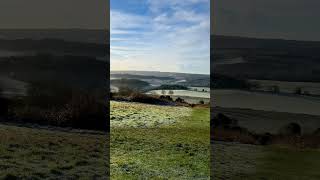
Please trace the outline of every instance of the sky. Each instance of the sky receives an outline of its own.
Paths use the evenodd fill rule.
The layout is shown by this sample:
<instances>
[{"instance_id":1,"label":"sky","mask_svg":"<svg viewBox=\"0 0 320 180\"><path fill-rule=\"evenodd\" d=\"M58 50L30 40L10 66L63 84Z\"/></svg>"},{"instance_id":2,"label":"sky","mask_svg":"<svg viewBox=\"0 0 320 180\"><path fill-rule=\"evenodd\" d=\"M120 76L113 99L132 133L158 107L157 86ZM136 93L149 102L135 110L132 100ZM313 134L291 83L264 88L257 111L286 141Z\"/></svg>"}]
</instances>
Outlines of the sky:
<instances>
[{"instance_id":1,"label":"sky","mask_svg":"<svg viewBox=\"0 0 320 180\"><path fill-rule=\"evenodd\" d=\"M269 38L284 39L297 40L320 41L320 22L319 24L320 13L319 9L320 5L320 0L241 0L214 0L212 4L212 13L213 17L212 30L214 34L218 34L236 36L241 36L263 38Z\"/></svg>"},{"instance_id":2,"label":"sky","mask_svg":"<svg viewBox=\"0 0 320 180\"><path fill-rule=\"evenodd\" d=\"M111 42L110 46L111 60L111 70L134 70L191 73L206 74L210 74L210 0L116 0L111 0L110 19L110 24Z\"/></svg>"},{"instance_id":3,"label":"sky","mask_svg":"<svg viewBox=\"0 0 320 180\"><path fill-rule=\"evenodd\" d=\"M0 0L0 29L39 29L55 28L62 29L77 28L84 29L106 29L109 23L107 21L109 7L108 5L109 0Z\"/></svg>"}]
</instances>

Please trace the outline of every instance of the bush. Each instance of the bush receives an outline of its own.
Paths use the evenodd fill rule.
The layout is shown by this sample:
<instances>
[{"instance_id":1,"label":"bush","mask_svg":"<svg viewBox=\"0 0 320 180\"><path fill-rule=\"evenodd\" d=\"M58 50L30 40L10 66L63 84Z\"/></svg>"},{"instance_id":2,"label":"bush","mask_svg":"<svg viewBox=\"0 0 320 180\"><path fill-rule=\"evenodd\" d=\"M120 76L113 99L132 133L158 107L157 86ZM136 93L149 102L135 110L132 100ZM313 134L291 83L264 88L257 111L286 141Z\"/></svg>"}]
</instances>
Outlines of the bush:
<instances>
[{"instance_id":1,"label":"bush","mask_svg":"<svg viewBox=\"0 0 320 180\"><path fill-rule=\"evenodd\" d=\"M169 100L167 101L172 101L174 100L170 97L172 96L166 96L162 95L161 94L160 99Z\"/></svg>"},{"instance_id":2,"label":"bush","mask_svg":"<svg viewBox=\"0 0 320 180\"><path fill-rule=\"evenodd\" d=\"M105 99L101 98L101 94L93 91L75 90L61 86L45 85L34 85L28 89L27 97L13 107L13 114L16 119L26 122L49 125L87 129L109 130L107 118L107 108L105 103Z\"/></svg>"},{"instance_id":3,"label":"bush","mask_svg":"<svg viewBox=\"0 0 320 180\"><path fill-rule=\"evenodd\" d=\"M275 85L271 87L273 93L278 93L276 94L280 93L280 87L276 85Z\"/></svg>"},{"instance_id":4,"label":"bush","mask_svg":"<svg viewBox=\"0 0 320 180\"><path fill-rule=\"evenodd\" d=\"M43 108L47 108L60 107L68 102L71 96L72 96L73 90L72 88L69 88L61 84L57 83L46 84L42 83L32 83L34 84L28 86L27 91L27 95L24 100L27 105L31 106L35 106Z\"/></svg>"},{"instance_id":5,"label":"bush","mask_svg":"<svg viewBox=\"0 0 320 180\"><path fill-rule=\"evenodd\" d=\"M302 88L301 87L297 87L295 90L294 94L301 95L302 93Z\"/></svg>"},{"instance_id":6,"label":"bush","mask_svg":"<svg viewBox=\"0 0 320 180\"><path fill-rule=\"evenodd\" d=\"M9 100L0 96L0 116L2 116L6 117L8 114L9 104Z\"/></svg>"},{"instance_id":7,"label":"bush","mask_svg":"<svg viewBox=\"0 0 320 180\"><path fill-rule=\"evenodd\" d=\"M304 91L303 94L307 96L310 96L311 95L309 91Z\"/></svg>"},{"instance_id":8,"label":"bush","mask_svg":"<svg viewBox=\"0 0 320 180\"><path fill-rule=\"evenodd\" d=\"M250 133L247 130L240 128L236 130L237 129L229 129L219 128L215 128L215 129L211 131L211 137L215 138L214 139L214 140L232 142L239 142L247 144L256 144L256 138Z\"/></svg>"},{"instance_id":9,"label":"bush","mask_svg":"<svg viewBox=\"0 0 320 180\"><path fill-rule=\"evenodd\" d=\"M299 124L295 123L290 123L286 125L281 128L280 127L279 133L280 135L289 136L300 136L301 134L301 128Z\"/></svg>"},{"instance_id":10,"label":"bush","mask_svg":"<svg viewBox=\"0 0 320 180\"><path fill-rule=\"evenodd\" d=\"M88 93L74 93L72 96L71 101L65 105L65 107L62 112L62 113L67 115L67 117L70 120L73 127L82 128L95 129L106 130L108 129L107 122L107 118L106 116L108 112L104 102L100 102L93 96Z\"/></svg>"},{"instance_id":11,"label":"bush","mask_svg":"<svg viewBox=\"0 0 320 180\"><path fill-rule=\"evenodd\" d=\"M318 136L320 136L320 128L319 128L315 130L313 134L313 135Z\"/></svg>"},{"instance_id":12,"label":"bush","mask_svg":"<svg viewBox=\"0 0 320 180\"><path fill-rule=\"evenodd\" d=\"M256 144L263 145L267 145L272 143L273 137L270 133L264 133L266 134L259 135L255 135L256 140Z\"/></svg>"},{"instance_id":13,"label":"bush","mask_svg":"<svg viewBox=\"0 0 320 180\"><path fill-rule=\"evenodd\" d=\"M227 116L221 113L219 113L211 120L212 122L212 126L215 127L221 127L228 128L237 127L238 125L238 121L234 119L230 118Z\"/></svg>"},{"instance_id":14,"label":"bush","mask_svg":"<svg viewBox=\"0 0 320 180\"><path fill-rule=\"evenodd\" d=\"M130 101L144 103L153 104L164 105L168 105L173 103L171 102L170 101L167 97L166 95L166 98L160 98L153 96L148 95L136 92L132 94L131 95L129 98Z\"/></svg>"},{"instance_id":15,"label":"bush","mask_svg":"<svg viewBox=\"0 0 320 180\"><path fill-rule=\"evenodd\" d=\"M185 100L179 97L175 100L177 103L186 103Z\"/></svg>"}]
</instances>

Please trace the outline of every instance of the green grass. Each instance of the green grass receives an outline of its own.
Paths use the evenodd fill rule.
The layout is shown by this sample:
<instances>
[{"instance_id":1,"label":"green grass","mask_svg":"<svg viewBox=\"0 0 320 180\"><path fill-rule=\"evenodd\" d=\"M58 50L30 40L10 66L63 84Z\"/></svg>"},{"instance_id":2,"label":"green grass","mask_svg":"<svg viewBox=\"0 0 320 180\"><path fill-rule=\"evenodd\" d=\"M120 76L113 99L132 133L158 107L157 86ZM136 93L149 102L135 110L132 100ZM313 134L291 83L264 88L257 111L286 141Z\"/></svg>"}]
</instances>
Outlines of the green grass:
<instances>
[{"instance_id":1,"label":"green grass","mask_svg":"<svg viewBox=\"0 0 320 180\"><path fill-rule=\"evenodd\" d=\"M108 141L106 134L100 133L94 134L75 132L64 132L56 130L48 130L14 126L8 125L0 125L0 179L12 178L21 179L62 179L82 179L107 178L108 164L108 154L107 149Z\"/></svg>"},{"instance_id":2,"label":"green grass","mask_svg":"<svg viewBox=\"0 0 320 180\"><path fill-rule=\"evenodd\" d=\"M157 106L133 103L127 103L111 102L111 114L114 118L111 121L111 179L209 179L210 166L210 141L209 108L194 108L161 106ZM115 116L115 114L122 114L122 116Z\"/></svg>"},{"instance_id":3,"label":"green grass","mask_svg":"<svg viewBox=\"0 0 320 180\"><path fill-rule=\"evenodd\" d=\"M290 147L275 146L263 146L240 144L231 143L215 142L212 146L213 159L212 164L213 169L212 170L213 178L218 180L227 179L231 179L238 180L242 179L251 180L263 179L268 180L316 180L320 179L320 174L319 170L320 164L320 151L316 149L298 149Z\"/></svg>"},{"instance_id":4,"label":"green grass","mask_svg":"<svg viewBox=\"0 0 320 180\"><path fill-rule=\"evenodd\" d=\"M262 158L258 159L259 164L257 168L257 173L253 176L257 178L264 177L268 177L268 179L280 179L303 180L315 180L320 179L320 173L319 169L320 165L320 151L312 149L304 149L304 150L285 147L267 147L265 154Z\"/></svg>"}]
</instances>

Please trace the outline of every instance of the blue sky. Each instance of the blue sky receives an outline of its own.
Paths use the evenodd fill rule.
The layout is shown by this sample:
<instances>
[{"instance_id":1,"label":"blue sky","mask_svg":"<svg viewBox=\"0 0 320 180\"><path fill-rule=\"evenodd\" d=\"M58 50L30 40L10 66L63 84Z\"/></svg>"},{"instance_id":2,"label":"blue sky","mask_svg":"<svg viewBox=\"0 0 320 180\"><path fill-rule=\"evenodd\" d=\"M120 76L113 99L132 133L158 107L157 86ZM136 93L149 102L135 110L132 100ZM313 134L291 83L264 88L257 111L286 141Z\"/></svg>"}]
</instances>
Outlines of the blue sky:
<instances>
[{"instance_id":1,"label":"blue sky","mask_svg":"<svg viewBox=\"0 0 320 180\"><path fill-rule=\"evenodd\" d=\"M110 28L111 38L111 70L141 70L171 72L180 72L210 74L210 0L111 0L111 6L110 10L111 16Z\"/></svg>"}]
</instances>

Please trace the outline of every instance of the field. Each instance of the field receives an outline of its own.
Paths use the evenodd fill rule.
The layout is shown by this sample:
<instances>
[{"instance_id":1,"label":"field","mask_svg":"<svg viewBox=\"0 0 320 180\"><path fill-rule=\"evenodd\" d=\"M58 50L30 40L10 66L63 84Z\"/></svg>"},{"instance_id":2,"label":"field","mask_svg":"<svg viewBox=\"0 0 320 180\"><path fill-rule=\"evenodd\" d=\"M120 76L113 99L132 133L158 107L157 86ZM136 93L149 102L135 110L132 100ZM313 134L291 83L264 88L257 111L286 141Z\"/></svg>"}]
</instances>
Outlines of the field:
<instances>
[{"instance_id":1,"label":"field","mask_svg":"<svg viewBox=\"0 0 320 180\"><path fill-rule=\"evenodd\" d=\"M172 90L173 94L169 94L169 90L164 90L165 94L164 95L170 95L173 99L174 100L180 97L180 98L184 99L187 103L193 104L197 104L201 101L202 101L206 104L210 102L210 91L205 92L192 90ZM149 94L163 95L162 93L163 90L153 90L146 93ZM207 88L201 88L207 90L209 89Z\"/></svg>"},{"instance_id":2,"label":"field","mask_svg":"<svg viewBox=\"0 0 320 180\"><path fill-rule=\"evenodd\" d=\"M320 115L319 106L320 108L320 98L315 97L301 96L277 95L279 94L268 93L254 92L238 90L214 90L213 97L215 106L230 108L240 108L269 111L282 112L296 113L301 114Z\"/></svg>"},{"instance_id":3,"label":"field","mask_svg":"<svg viewBox=\"0 0 320 180\"><path fill-rule=\"evenodd\" d=\"M209 108L194 108L150 105L135 103L116 102L111 101L111 143L110 147L111 155L111 166L110 164L111 179L209 179L210 167L210 130L209 117L210 113Z\"/></svg>"},{"instance_id":4,"label":"field","mask_svg":"<svg viewBox=\"0 0 320 180\"><path fill-rule=\"evenodd\" d=\"M1 93L6 96L12 96L16 95L20 96L25 95L26 91L27 83L20 81L5 77L0 76L0 87L4 89L0 89L4 92Z\"/></svg>"},{"instance_id":5,"label":"field","mask_svg":"<svg viewBox=\"0 0 320 180\"><path fill-rule=\"evenodd\" d=\"M320 116L301 114L281 112L275 112L269 111L257 110L238 108L232 108L212 107L213 116L218 113L222 113L226 115L231 118L237 119L240 126L246 128L252 132L260 133L264 133L268 132L274 134L278 133L280 128L290 123L298 123L302 129L302 133L312 133L316 131L320 126Z\"/></svg>"},{"instance_id":6,"label":"field","mask_svg":"<svg viewBox=\"0 0 320 180\"><path fill-rule=\"evenodd\" d=\"M107 149L108 141L106 134L94 131L81 131L56 129L20 127L11 125L2 125L0 127L0 179L95 179L107 179L108 171L108 153Z\"/></svg>"},{"instance_id":7,"label":"field","mask_svg":"<svg viewBox=\"0 0 320 180\"><path fill-rule=\"evenodd\" d=\"M173 95L178 96L187 96L191 97L206 98L210 98L210 92L202 92L190 90L171 90L173 91ZM154 94L162 95L162 91L166 92L167 95L169 91L170 90L155 90L148 92L151 94L155 93Z\"/></svg>"},{"instance_id":8,"label":"field","mask_svg":"<svg viewBox=\"0 0 320 180\"><path fill-rule=\"evenodd\" d=\"M249 82L255 82L259 84L260 86L260 90L268 91L272 86L278 86L280 92L289 93L295 93L295 92L297 88L301 88L302 93L304 92L308 92L309 94L316 95L320 95L320 83L308 82L292 82L280 81L262 80L249 80Z\"/></svg>"},{"instance_id":9,"label":"field","mask_svg":"<svg viewBox=\"0 0 320 180\"><path fill-rule=\"evenodd\" d=\"M280 179L303 180L315 180L320 178L320 174L318 168L320 165L320 150L316 149L312 150L308 149L300 149L277 146L261 146L241 144L236 143L214 142L212 145L212 175L214 179L222 180L225 179L250 179L254 180L259 179L272 179L276 180Z\"/></svg>"}]
</instances>

